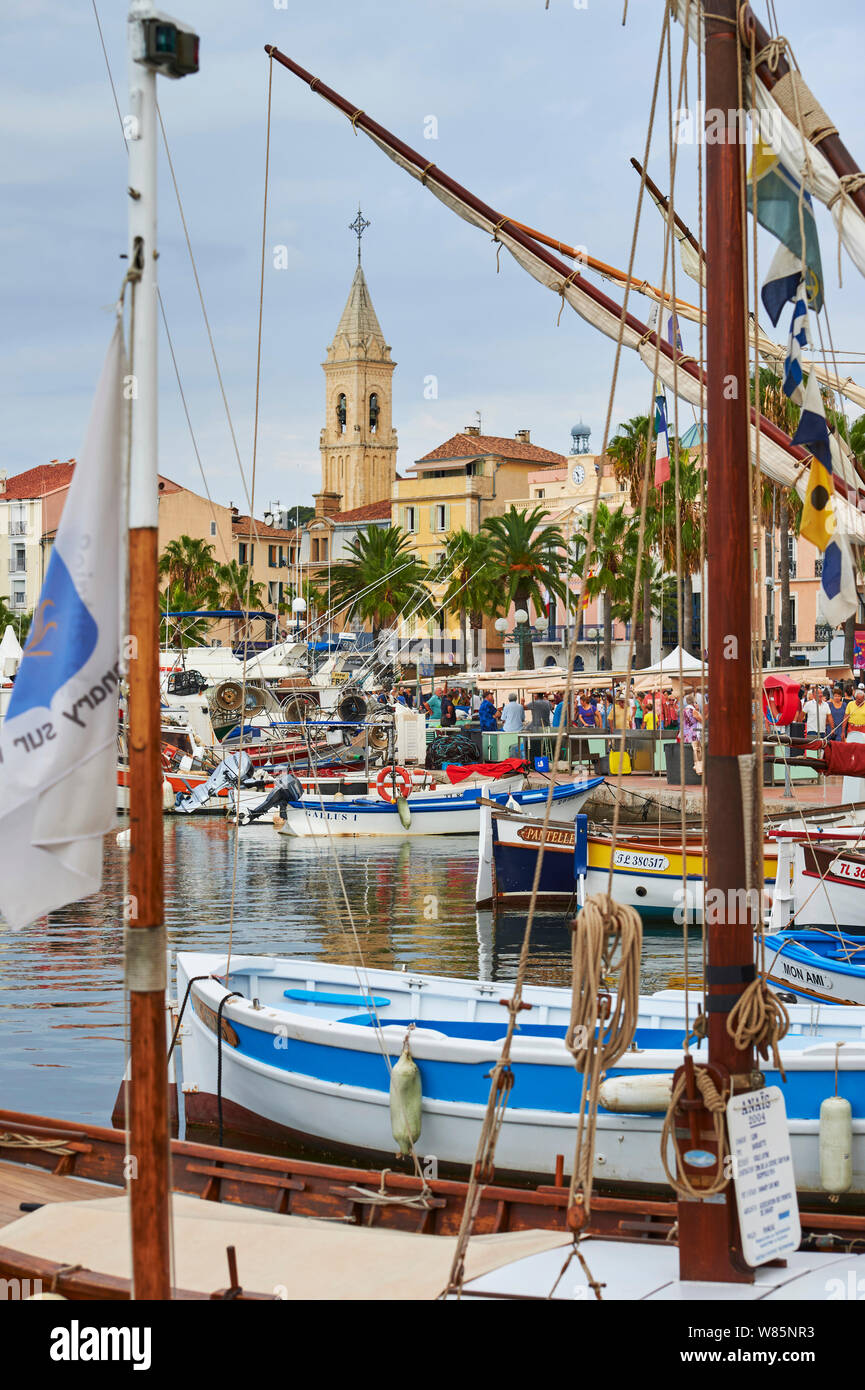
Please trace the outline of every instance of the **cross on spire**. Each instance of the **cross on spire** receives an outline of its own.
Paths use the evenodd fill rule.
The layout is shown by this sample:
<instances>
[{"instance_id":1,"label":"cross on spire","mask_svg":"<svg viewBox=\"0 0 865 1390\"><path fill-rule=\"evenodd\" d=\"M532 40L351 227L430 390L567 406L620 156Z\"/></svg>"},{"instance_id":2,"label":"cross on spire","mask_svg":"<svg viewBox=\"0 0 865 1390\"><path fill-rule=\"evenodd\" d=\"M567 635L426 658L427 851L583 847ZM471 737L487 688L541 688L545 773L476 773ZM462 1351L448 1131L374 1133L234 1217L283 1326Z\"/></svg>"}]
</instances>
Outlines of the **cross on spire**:
<instances>
[{"instance_id":1,"label":"cross on spire","mask_svg":"<svg viewBox=\"0 0 865 1390\"><path fill-rule=\"evenodd\" d=\"M361 262L361 240L364 232L372 223L363 217L359 203L357 218L349 226L350 230L354 231L358 239L358 266Z\"/></svg>"}]
</instances>

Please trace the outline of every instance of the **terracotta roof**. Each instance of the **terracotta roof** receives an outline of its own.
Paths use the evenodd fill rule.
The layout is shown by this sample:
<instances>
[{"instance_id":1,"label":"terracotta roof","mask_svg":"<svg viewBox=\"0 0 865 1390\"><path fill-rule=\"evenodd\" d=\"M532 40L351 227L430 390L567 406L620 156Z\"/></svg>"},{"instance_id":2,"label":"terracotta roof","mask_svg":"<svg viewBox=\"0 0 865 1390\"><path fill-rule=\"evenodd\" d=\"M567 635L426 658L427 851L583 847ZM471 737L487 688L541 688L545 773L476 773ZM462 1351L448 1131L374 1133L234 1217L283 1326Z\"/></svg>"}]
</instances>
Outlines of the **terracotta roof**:
<instances>
[{"instance_id":1,"label":"terracotta roof","mask_svg":"<svg viewBox=\"0 0 865 1390\"><path fill-rule=\"evenodd\" d=\"M65 463L55 463L37 466L17 475L6 479L5 491L0 494L0 500L21 500L39 497L68 486L71 481L74 471L75 459Z\"/></svg>"},{"instance_id":2,"label":"terracotta roof","mask_svg":"<svg viewBox=\"0 0 865 1390\"><path fill-rule=\"evenodd\" d=\"M365 521L390 520L391 514L391 503L389 499L385 499L349 511L333 514L329 519L335 523L353 523Z\"/></svg>"},{"instance_id":3,"label":"terracotta roof","mask_svg":"<svg viewBox=\"0 0 865 1390\"><path fill-rule=\"evenodd\" d=\"M416 462L421 464L441 460L468 460L493 455L534 463L544 463L560 466L567 464L567 457L516 438L501 437L458 433Z\"/></svg>"},{"instance_id":4,"label":"terracotta roof","mask_svg":"<svg viewBox=\"0 0 865 1390\"><path fill-rule=\"evenodd\" d=\"M255 529L253 533L249 515L234 517L232 521L232 530L235 537L243 537L284 540L295 540L300 533L296 530L286 530L270 526L259 520L255 522Z\"/></svg>"}]
</instances>

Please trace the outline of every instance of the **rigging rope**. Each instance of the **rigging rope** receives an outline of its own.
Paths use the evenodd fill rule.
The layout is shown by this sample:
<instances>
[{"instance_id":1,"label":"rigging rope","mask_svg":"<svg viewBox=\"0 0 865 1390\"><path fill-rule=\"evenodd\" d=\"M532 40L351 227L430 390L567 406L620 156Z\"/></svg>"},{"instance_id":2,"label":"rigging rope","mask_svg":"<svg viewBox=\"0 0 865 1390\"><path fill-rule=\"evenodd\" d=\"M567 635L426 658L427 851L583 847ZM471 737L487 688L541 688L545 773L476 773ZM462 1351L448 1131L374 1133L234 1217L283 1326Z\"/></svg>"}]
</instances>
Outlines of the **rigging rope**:
<instances>
[{"instance_id":1,"label":"rigging rope","mask_svg":"<svg viewBox=\"0 0 865 1390\"><path fill-rule=\"evenodd\" d=\"M633 1042L638 1020L642 926L640 915L633 907L616 903L609 895L596 894L589 896L572 925L572 998L570 1016L565 1042L583 1079L576 1119L575 1151L569 1190L569 1221L576 1232L582 1228L590 1213L593 1182L595 1138L600 1080L605 1069L614 1065ZM619 978L615 1001L605 990L618 953Z\"/></svg>"}]
</instances>

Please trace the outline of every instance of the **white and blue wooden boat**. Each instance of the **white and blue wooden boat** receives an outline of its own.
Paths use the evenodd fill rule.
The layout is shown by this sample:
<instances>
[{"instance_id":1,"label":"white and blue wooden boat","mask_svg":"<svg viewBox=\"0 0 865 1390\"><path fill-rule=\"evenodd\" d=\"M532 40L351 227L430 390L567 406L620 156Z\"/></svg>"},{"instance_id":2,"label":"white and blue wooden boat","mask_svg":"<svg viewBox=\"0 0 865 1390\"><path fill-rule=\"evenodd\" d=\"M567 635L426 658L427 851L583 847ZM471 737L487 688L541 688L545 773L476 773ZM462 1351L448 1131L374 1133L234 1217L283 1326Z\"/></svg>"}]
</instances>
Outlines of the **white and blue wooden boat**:
<instances>
[{"instance_id":1,"label":"white and blue wooden boat","mask_svg":"<svg viewBox=\"0 0 865 1390\"><path fill-rule=\"evenodd\" d=\"M793 838L804 833L802 826L779 829L778 881L765 942L767 980L773 988L791 997L847 1005L865 1005L865 856L860 845L865 833L861 825L844 824L831 827L808 827L803 841Z\"/></svg>"},{"instance_id":2,"label":"white and blue wooden boat","mask_svg":"<svg viewBox=\"0 0 865 1390\"><path fill-rule=\"evenodd\" d=\"M181 1029L183 1087L187 1122L215 1124L220 1111L225 1126L250 1133L299 1139L326 1151L348 1150L368 1161L381 1162L394 1154L389 1108L389 1076L384 1051L395 1064L410 1026L410 1048L421 1075L423 1094L422 1127L416 1151L442 1168L461 1170L473 1163L489 1091L489 1072L498 1058L507 1023L503 985L271 957L236 956L225 979L225 954L177 954L177 999L191 991ZM531 986L523 992L531 1011L524 1016L512 1045L513 1084L497 1149L498 1175L549 1177L560 1154L570 1163L581 1080L563 1043L572 996L566 988ZM634 1046L604 1078L598 1122L596 1177L606 1183L644 1188L664 1185L658 1146L673 1072L681 1063L686 1011L681 993L668 992L642 999ZM835 1091L836 1042L843 1043L838 1058L838 1094L851 1101L853 1116L853 1192L865 1192L865 1009L823 1009L793 1004L791 1032L780 1046L788 1080L784 1088L798 1188L806 1192L820 1192L820 1104ZM778 1072L767 1069L766 1084L782 1084ZM705 1043L692 1051L696 1060L705 1060Z\"/></svg>"},{"instance_id":3,"label":"white and blue wooden boat","mask_svg":"<svg viewBox=\"0 0 865 1390\"><path fill-rule=\"evenodd\" d=\"M548 787L523 790L492 790L498 783L487 782L441 790L431 794L421 793L391 803L372 796L348 798L305 796L302 801L289 802L281 814L280 834L296 837L323 836L390 836L411 837L447 834L478 834L480 827L480 801L486 797L498 805L513 803L527 815L543 819L549 795ZM592 791L604 778L596 777L555 786L551 794L556 818L573 820Z\"/></svg>"}]
</instances>

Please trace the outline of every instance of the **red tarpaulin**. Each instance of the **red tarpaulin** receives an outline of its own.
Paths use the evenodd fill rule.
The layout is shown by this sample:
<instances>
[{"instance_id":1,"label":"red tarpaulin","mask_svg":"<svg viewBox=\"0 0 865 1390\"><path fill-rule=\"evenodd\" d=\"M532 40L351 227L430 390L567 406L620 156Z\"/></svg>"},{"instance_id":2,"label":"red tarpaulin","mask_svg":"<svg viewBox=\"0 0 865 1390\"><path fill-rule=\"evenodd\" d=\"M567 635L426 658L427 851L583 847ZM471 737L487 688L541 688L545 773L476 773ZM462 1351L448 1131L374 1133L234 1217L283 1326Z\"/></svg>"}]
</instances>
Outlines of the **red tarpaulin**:
<instances>
[{"instance_id":1,"label":"red tarpaulin","mask_svg":"<svg viewBox=\"0 0 865 1390\"><path fill-rule=\"evenodd\" d=\"M445 769L450 783L458 783L471 777L490 778L498 779L526 768L526 762L523 758L513 757L499 762L464 765L460 766L450 765Z\"/></svg>"},{"instance_id":2,"label":"red tarpaulin","mask_svg":"<svg viewBox=\"0 0 865 1390\"><path fill-rule=\"evenodd\" d=\"M865 744L829 741L823 751L822 760L825 761L827 773L831 775L865 775Z\"/></svg>"}]
</instances>

